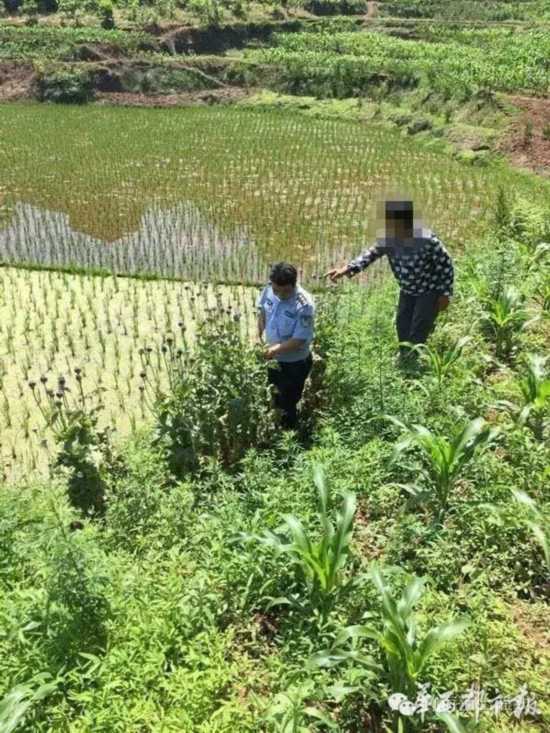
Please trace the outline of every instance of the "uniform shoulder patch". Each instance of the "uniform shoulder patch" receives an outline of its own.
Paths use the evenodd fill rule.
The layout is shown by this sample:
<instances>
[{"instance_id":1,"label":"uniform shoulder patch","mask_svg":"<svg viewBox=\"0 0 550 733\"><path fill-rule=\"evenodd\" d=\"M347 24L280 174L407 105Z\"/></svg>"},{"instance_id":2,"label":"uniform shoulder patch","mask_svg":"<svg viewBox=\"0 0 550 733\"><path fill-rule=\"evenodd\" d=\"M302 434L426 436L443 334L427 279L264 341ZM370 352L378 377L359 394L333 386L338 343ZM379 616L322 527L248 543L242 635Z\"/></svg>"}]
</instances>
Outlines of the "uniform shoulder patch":
<instances>
[{"instance_id":1,"label":"uniform shoulder patch","mask_svg":"<svg viewBox=\"0 0 550 733\"><path fill-rule=\"evenodd\" d=\"M305 291L301 291L297 293L296 301L298 308L302 308L306 306L312 307L313 303L311 298Z\"/></svg>"}]
</instances>

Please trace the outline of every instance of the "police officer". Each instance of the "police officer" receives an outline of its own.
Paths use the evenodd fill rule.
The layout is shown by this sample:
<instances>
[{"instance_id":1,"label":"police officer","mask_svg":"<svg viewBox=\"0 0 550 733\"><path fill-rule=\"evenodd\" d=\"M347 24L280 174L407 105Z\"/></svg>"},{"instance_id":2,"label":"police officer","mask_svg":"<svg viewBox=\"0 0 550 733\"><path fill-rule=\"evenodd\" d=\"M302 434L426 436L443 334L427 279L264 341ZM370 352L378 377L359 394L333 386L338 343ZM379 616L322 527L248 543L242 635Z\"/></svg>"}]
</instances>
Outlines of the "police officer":
<instances>
[{"instance_id":1,"label":"police officer","mask_svg":"<svg viewBox=\"0 0 550 733\"><path fill-rule=\"evenodd\" d=\"M297 284L297 271L295 267L285 262L280 262L272 266L269 284L264 288L257 301L258 317L258 335L261 340L264 330L266 345L264 353L265 359L279 365L268 368L268 381L276 387L274 405L282 411L281 426L285 429L295 429L297 425L297 404L301 398L305 382L312 366L310 347L313 339L315 307L311 295Z\"/></svg>"},{"instance_id":2,"label":"police officer","mask_svg":"<svg viewBox=\"0 0 550 733\"><path fill-rule=\"evenodd\" d=\"M400 363L409 364L417 354L407 344L424 344L434 327L438 314L447 308L453 292L454 272L452 259L443 244L433 232L414 229L414 214L412 201L385 201L385 238L378 239L376 243L343 267L330 270L326 275L334 282L344 276L350 277L365 269L382 256L387 256L394 275L400 286L400 292L396 318L396 325L400 346Z\"/></svg>"}]
</instances>

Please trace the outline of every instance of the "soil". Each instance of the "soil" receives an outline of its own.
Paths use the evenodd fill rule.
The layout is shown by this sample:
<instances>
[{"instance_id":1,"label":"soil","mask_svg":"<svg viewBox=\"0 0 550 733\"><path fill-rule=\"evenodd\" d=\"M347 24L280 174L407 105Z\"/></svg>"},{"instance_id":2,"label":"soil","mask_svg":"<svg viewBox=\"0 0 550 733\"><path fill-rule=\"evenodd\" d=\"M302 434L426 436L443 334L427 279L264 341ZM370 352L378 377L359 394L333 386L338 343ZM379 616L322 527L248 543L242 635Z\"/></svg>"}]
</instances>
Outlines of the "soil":
<instances>
[{"instance_id":1,"label":"soil","mask_svg":"<svg viewBox=\"0 0 550 733\"><path fill-rule=\"evenodd\" d=\"M378 13L378 7L379 3L374 1L368 1L367 4L367 11L365 16L365 20L368 21L373 19L377 17Z\"/></svg>"},{"instance_id":2,"label":"soil","mask_svg":"<svg viewBox=\"0 0 550 733\"><path fill-rule=\"evenodd\" d=\"M0 102L5 102L14 101L31 97L31 88L34 77L34 70L31 64L23 64L16 62L4 62L0 64Z\"/></svg>"},{"instance_id":3,"label":"soil","mask_svg":"<svg viewBox=\"0 0 550 733\"><path fill-rule=\"evenodd\" d=\"M219 27L199 28L192 26L178 26L160 36L159 41L160 48L165 51L169 51L172 55L193 53L194 54L218 54L223 53L229 49L242 48L252 43L266 43L275 32L296 32L303 29L303 23L299 20L287 20L285 21L268 21L261 23L240 23Z\"/></svg>"},{"instance_id":4,"label":"soil","mask_svg":"<svg viewBox=\"0 0 550 733\"><path fill-rule=\"evenodd\" d=\"M544 175L550 175L550 99L521 96L510 96L508 100L522 112L514 122L498 147L516 166L529 169ZM529 122L532 126L532 136L527 135ZM549 136L546 140L542 132L546 128Z\"/></svg>"},{"instance_id":5,"label":"soil","mask_svg":"<svg viewBox=\"0 0 550 733\"><path fill-rule=\"evenodd\" d=\"M221 89L207 90L175 94L147 94L120 92L98 92L96 98L96 104L123 106L156 107L170 107L221 104L231 104L251 94L253 90L248 90L236 87L225 87Z\"/></svg>"},{"instance_id":6,"label":"soil","mask_svg":"<svg viewBox=\"0 0 550 733\"><path fill-rule=\"evenodd\" d=\"M544 617L533 612L529 604L517 601L512 609L513 617L515 623L525 637L531 640L539 651L540 655L545 657L550 655L550 635L546 621Z\"/></svg>"}]
</instances>

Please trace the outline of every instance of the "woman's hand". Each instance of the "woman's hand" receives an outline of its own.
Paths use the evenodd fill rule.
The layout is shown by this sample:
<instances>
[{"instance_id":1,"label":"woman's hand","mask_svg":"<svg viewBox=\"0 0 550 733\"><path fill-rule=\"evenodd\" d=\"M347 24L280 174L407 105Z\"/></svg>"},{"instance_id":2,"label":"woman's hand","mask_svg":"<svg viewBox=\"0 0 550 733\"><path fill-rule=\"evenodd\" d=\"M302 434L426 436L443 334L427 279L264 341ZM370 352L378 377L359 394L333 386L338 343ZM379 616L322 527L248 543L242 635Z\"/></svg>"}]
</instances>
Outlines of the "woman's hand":
<instances>
[{"instance_id":1,"label":"woman's hand","mask_svg":"<svg viewBox=\"0 0 550 733\"><path fill-rule=\"evenodd\" d=\"M328 277L332 282L336 282L344 276L348 274L348 268L349 267L345 266L340 268L335 268L325 273L323 277Z\"/></svg>"}]
</instances>

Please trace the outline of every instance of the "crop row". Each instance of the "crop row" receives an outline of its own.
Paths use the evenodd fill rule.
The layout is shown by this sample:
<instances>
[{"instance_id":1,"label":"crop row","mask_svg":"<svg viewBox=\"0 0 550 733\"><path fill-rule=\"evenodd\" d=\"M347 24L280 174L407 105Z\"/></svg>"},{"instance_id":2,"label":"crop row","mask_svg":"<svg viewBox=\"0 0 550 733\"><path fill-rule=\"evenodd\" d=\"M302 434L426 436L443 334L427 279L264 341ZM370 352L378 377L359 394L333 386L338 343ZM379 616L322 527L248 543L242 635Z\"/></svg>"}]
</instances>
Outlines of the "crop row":
<instances>
[{"instance_id":1,"label":"crop row","mask_svg":"<svg viewBox=\"0 0 550 733\"><path fill-rule=\"evenodd\" d=\"M432 31L433 41L409 41L374 32L364 32L278 34L274 48L257 50L249 53L248 58L277 67L285 72L284 81L301 88L302 93L316 93L325 88L325 96L352 96L366 92L375 74L385 73L391 76L394 83L409 84L427 80L431 86L451 93L484 89L508 91L523 90L546 93L550 87L550 34L544 31L482 30L461 31L458 35L447 28L441 41L437 27Z\"/></svg>"},{"instance_id":2,"label":"crop row","mask_svg":"<svg viewBox=\"0 0 550 733\"><path fill-rule=\"evenodd\" d=\"M81 276L65 273L39 272L3 267L0 271L0 412L2 465L7 476L17 477L28 470L43 469L47 455L40 447L48 448L45 426L28 382L41 386L41 380L54 389L59 377L63 377L74 391L77 387L74 370L79 369L82 387L88 395L96 394L103 406L100 424L116 429L123 435L133 430L145 414L140 390L142 363L139 352L143 348L154 348L157 359L162 339L171 334L183 348L192 348L197 325L214 314L230 308L239 316L244 338L249 339L253 333L256 290L249 288L235 288L163 281L143 282L130 278Z\"/></svg>"},{"instance_id":3,"label":"crop row","mask_svg":"<svg viewBox=\"0 0 550 733\"><path fill-rule=\"evenodd\" d=\"M473 238L487 226L498 187L512 185L535 200L545 195L543 183L531 183L500 166L485 168L468 166L381 127L237 109L139 110L100 108L83 109L18 105L1 109L0 136L11 142L0 149L0 258L3 262L148 273L214 281L263 282L266 264L285 256L302 268L305 279L313 280L335 261L355 255L375 233L375 203L392 190L407 192L424 212L429 224L453 248L461 248L467 234Z\"/></svg>"}]
</instances>

